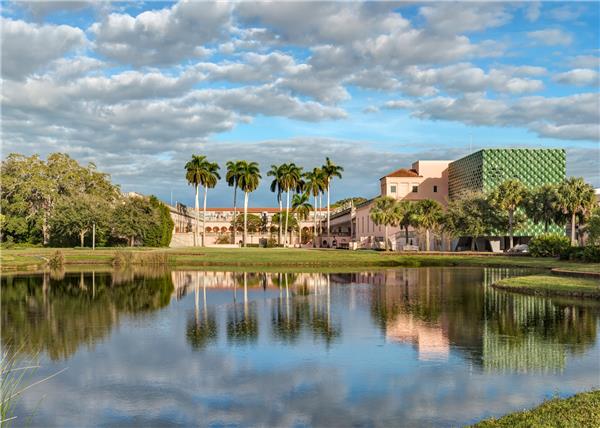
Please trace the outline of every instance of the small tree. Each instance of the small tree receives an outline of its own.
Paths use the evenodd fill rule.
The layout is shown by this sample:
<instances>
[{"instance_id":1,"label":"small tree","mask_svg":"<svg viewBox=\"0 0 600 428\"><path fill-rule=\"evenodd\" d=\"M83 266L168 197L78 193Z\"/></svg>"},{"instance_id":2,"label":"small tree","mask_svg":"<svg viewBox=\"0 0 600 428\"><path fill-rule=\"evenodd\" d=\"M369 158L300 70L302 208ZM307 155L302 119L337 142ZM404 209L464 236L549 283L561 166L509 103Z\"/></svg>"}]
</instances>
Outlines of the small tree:
<instances>
[{"instance_id":1,"label":"small tree","mask_svg":"<svg viewBox=\"0 0 600 428\"><path fill-rule=\"evenodd\" d=\"M399 219L397 205L395 198L381 196L375 200L369 214L372 221L377 225L384 225L384 230L385 250L388 251L388 226L397 224Z\"/></svg>"},{"instance_id":2,"label":"small tree","mask_svg":"<svg viewBox=\"0 0 600 428\"><path fill-rule=\"evenodd\" d=\"M417 227L425 230L426 242L426 251L430 251L430 234L432 230L434 230L440 226L443 218L443 210L441 205L437 201L429 199L417 201L414 207L413 221Z\"/></svg>"},{"instance_id":3,"label":"small tree","mask_svg":"<svg viewBox=\"0 0 600 428\"><path fill-rule=\"evenodd\" d=\"M581 178L570 177L558 186L558 207L562 210L564 214L570 216L571 226L571 245L577 245L575 231L578 214L585 218L591 211L595 204L595 196L594 189Z\"/></svg>"},{"instance_id":4,"label":"small tree","mask_svg":"<svg viewBox=\"0 0 600 428\"><path fill-rule=\"evenodd\" d=\"M558 207L558 186L554 184L546 184L532 190L525 204L525 211L528 217L533 221L537 223L543 223L545 232L547 234L550 224L564 224L564 216Z\"/></svg>"}]
</instances>

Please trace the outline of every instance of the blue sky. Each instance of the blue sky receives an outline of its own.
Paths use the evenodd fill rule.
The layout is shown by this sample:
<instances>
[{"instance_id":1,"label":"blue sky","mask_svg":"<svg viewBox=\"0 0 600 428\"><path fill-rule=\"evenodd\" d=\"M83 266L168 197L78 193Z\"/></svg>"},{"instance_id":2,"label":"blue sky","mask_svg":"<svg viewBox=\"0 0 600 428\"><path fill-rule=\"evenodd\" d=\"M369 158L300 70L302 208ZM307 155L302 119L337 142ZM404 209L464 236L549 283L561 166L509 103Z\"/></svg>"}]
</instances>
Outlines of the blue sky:
<instances>
[{"instance_id":1,"label":"blue sky","mask_svg":"<svg viewBox=\"0 0 600 428\"><path fill-rule=\"evenodd\" d=\"M47 154L56 151L66 152L82 162L93 161L126 190L155 194L164 199L192 203L193 193L184 180L183 165L192 153L204 154L223 166L228 159L256 160L265 172L272 163L295 161L308 169L321 164L326 155L345 167L344 178L335 185L333 199L351 196L376 196L379 176L420 159L454 159L482 147L566 147L569 175L582 176L599 187L599 4L595 2L451 3L447 2L405 3L277 3L138 2L124 3L60 1L2 3L2 100L3 156L10 152ZM266 181L251 198L252 206L275 205ZM210 206L230 205L231 193L222 183L209 197Z\"/></svg>"}]
</instances>

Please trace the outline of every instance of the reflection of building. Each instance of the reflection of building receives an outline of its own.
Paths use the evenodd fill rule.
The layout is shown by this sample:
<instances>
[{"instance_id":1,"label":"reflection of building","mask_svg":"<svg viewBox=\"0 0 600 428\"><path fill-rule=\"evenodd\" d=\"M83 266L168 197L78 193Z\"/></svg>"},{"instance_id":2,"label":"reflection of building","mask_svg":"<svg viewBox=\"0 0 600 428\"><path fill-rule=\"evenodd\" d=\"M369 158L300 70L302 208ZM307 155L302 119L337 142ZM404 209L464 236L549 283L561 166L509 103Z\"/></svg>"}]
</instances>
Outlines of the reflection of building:
<instances>
[{"instance_id":1,"label":"reflection of building","mask_svg":"<svg viewBox=\"0 0 600 428\"><path fill-rule=\"evenodd\" d=\"M398 200L416 201L426 199L433 199L444 205L468 192L488 192L505 180L516 178L529 187L550 183L558 183L565 178L565 151L561 149L484 149L454 161L416 161L410 169L399 169L385 176L380 179L381 196L393 197ZM374 248L383 247L384 227L373 224L369 214L374 198L362 204L334 213L331 223L334 231L347 234L358 248ZM411 229L407 240L404 232L397 227L388 227L391 247L400 248L406 244L423 245L421 237ZM515 233L516 237L526 241L530 237L543 232L543 226L529 222L526 227ZM432 236L432 248L449 249L447 244ZM504 249L506 239L502 239L494 249ZM554 231L560 232L563 230L554 226Z\"/></svg>"},{"instance_id":2,"label":"reflection of building","mask_svg":"<svg viewBox=\"0 0 600 428\"><path fill-rule=\"evenodd\" d=\"M399 314L394 321L391 322L386 329L386 339L394 342L411 343L417 346L419 360L443 359L447 359L449 354L449 344L448 340L440 326L431 325L416 318L409 314Z\"/></svg>"}]
</instances>

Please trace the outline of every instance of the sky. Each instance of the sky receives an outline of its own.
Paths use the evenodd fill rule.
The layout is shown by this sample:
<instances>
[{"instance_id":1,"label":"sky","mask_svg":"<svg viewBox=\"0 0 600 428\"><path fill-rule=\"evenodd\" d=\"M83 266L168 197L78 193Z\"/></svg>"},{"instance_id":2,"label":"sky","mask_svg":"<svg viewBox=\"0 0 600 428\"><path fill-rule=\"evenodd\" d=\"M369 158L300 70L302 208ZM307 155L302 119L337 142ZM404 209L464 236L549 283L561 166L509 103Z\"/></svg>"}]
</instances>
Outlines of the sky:
<instances>
[{"instance_id":1,"label":"sky","mask_svg":"<svg viewBox=\"0 0 600 428\"><path fill-rule=\"evenodd\" d=\"M250 206L276 206L266 173L272 164L293 161L307 169L322 165L326 156L344 167L343 178L333 183L332 200L353 196L373 197L378 194L380 176L418 160L454 159L485 147L566 148L568 176L580 176L600 188L600 53L599 2L287 2L283 3L133 2L54 1L54 2L1 2L2 159L11 151L28 155L64 152L84 163L93 162L125 191L154 194L165 201L193 205L193 189L185 181L184 163L195 153L221 164L223 177L226 161L242 159L259 162L264 177L260 187L250 198ZM208 206L232 206L233 191L222 182L209 192Z\"/></svg>"}]
</instances>

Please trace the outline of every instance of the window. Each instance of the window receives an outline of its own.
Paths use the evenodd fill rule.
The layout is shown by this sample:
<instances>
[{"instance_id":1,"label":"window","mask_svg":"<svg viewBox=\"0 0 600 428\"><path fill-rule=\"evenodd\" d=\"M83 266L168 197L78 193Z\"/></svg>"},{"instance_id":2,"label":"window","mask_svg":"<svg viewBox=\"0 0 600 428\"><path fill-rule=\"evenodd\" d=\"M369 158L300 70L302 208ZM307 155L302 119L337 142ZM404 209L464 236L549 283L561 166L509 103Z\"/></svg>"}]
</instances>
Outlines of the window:
<instances>
[{"instance_id":1,"label":"window","mask_svg":"<svg viewBox=\"0 0 600 428\"><path fill-rule=\"evenodd\" d=\"M417 193L418 191L418 187L417 185L413 185L412 187L412 191L413 193Z\"/></svg>"},{"instance_id":2,"label":"window","mask_svg":"<svg viewBox=\"0 0 600 428\"><path fill-rule=\"evenodd\" d=\"M434 185L433 188L433 192L436 193L438 192L438 188L437 185Z\"/></svg>"},{"instance_id":3,"label":"window","mask_svg":"<svg viewBox=\"0 0 600 428\"><path fill-rule=\"evenodd\" d=\"M396 185L391 185L390 190L391 193L396 193Z\"/></svg>"}]
</instances>

